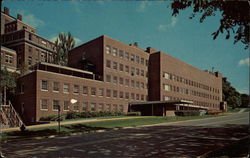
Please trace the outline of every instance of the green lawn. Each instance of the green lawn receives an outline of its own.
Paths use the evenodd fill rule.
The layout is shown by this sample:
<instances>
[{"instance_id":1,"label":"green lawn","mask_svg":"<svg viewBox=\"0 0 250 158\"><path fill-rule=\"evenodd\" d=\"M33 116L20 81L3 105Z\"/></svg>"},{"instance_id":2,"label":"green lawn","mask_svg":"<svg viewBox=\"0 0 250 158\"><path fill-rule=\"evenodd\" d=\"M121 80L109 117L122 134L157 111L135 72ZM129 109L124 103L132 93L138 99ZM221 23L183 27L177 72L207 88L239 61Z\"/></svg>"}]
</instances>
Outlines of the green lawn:
<instances>
[{"instance_id":1,"label":"green lawn","mask_svg":"<svg viewBox=\"0 0 250 158\"><path fill-rule=\"evenodd\" d=\"M148 117L130 118L122 120L102 120L100 119L94 122L82 123L81 124L63 125L62 124L61 129L59 134L57 126L32 129L27 130L23 132L19 131L9 132L0 134L2 135L2 140L7 140L19 138L29 138L40 137L44 137L52 135L68 135L74 133L82 133L95 132L99 130L110 130L119 128L130 127L134 127L143 125L147 125L154 124L171 122L184 120L199 119L218 116L216 115L207 115L203 116L190 116L182 117L178 116L170 117L158 117L156 116Z\"/></svg>"}]
</instances>

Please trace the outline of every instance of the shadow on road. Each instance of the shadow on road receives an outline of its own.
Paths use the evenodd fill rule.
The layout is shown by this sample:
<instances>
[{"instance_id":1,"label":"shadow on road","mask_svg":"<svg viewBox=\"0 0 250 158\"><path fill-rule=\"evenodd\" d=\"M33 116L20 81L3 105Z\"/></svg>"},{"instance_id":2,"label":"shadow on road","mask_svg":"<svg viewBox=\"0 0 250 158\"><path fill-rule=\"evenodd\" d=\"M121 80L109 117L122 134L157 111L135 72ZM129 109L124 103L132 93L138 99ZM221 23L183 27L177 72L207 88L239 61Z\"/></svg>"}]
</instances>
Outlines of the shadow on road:
<instances>
[{"instance_id":1,"label":"shadow on road","mask_svg":"<svg viewBox=\"0 0 250 158\"><path fill-rule=\"evenodd\" d=\"M248 125L229 124L217 127L197 126L187 126L167 125L144 127L140 127L127 129L115 130L99 133L91 133L74 136L64 136L51 139L47 139L24 141L19 141L15 143L8 142L3 145L3 150L7 157L82 157L83 155L86 157L160 157L196 157L212 151L217 151L225 155L230 157L234 154L242 156L247 154L246 146L246 142L240 143L242 146L237 146L242 138L248 136ZM69 131L73 130L79 132L106 129L101 127L91 127L78 124L67 127ZM51 133L57 132L54 130L45 131L45 130L39 134ZM226 149L232 145L237 145L232 148ZM235 151L230 153L230 150ZM33 134L31 131L29 134Z\"/></svg>"}]
</instances>

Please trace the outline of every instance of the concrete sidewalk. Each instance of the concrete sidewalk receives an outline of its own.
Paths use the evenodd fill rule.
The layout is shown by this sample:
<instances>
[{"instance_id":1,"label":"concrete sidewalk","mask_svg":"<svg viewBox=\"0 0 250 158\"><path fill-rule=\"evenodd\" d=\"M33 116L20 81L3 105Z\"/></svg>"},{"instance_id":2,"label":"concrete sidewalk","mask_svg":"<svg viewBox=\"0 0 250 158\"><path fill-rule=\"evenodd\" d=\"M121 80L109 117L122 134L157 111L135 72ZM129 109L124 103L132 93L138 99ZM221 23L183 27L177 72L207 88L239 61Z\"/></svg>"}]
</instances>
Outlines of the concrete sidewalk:
<instances>
[{"instance_id":1,"label":"concrete sidewalk","mask_svg":"<svg viewBox=\"0 0 250 158\"><path fill-rule=\"evenodd\" d=\"M67 121L63 121L60 123L61 125L78 124L92 122L106 121L111 120L118 120L131 119L142 118L141 116L136 116L138 117L126 117L110 118L103 118L89 119L77 120ZM40 128L49 127L58 126L58 122L52 122L48 124L43 124L27 126L26 125L26 129L31 129ZM18 127L14 127L16 128L9 128L3 129L0 131L5 132L17 131L21 129ZM143 116L143 118L150 118L152 116Z\"/></svg>"}]
</instances>

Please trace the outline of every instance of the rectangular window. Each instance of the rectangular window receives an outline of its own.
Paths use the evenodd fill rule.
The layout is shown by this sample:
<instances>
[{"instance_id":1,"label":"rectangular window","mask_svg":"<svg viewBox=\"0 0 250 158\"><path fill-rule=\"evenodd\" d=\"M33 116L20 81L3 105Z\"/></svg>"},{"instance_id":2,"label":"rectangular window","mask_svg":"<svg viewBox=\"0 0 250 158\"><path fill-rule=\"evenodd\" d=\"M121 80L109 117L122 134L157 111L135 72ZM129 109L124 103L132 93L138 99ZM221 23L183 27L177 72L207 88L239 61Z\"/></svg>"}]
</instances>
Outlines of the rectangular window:
<instances>
[{"instance_id":1,"label":"rectangular window","mask_svg":"<svg viewBox=\"0 0 250 158\"><path fill-rule=\"evenodd\" d=\"M91 103L90 105L90 109L91 111L95 111L95 109L96 103Z\"/></svg>"},{"instance_id":2,"label":"rectangular window","mask_svg":"<svg viewBox=\"0 0 250 158\"><path fill-rule=\"evenodd\" d=\"M170 91L170 86L166 84L163 84L163 89L167 91Z\"/></svg>"},{"instance_id":3,"label":"rectangular window","mask_svg":"<svg viewBox=\"0 0 250 158\"><path fill-rule=\"evenodd\" d=\"M119 50L119 57L122 58L124 57L124 53L123 50Z\"/></svg>"},{"instance_id":4,"label":"rectangular window","mask_svg":"<svg viewBox=\"0 0 250 158\"><path fill-rule=\"evenodd\" d=\"M88 95L88 88L85 86L83 86L83 93L82 91L83 95Z\"/></svg>"},{"instance_id":5,"label":"rectangular window","mask_svg":"<svg viewBox=\"0 0 250 158\"><path fill-rule=\"evenodd\" d=\"M122 112L123 112L123 105L119 105L119 111Z\"/></svg>"},{"instance_id":6,"label":"rectangular window","mask_svg":"<svg viewBox=\"0 0 250 158\"><path fill-rule=\"evenodd\" d=\"M131 86L134 87L135 87L135 81L133 80L131 80Z\"/></svg>"},{"instance_id":7,"label":"rectangular window","mask_svg":"<svg viewBox=\"0 0 250 158\"><path fill-rule=\"evenodd\" d=\"M131 54L131 56L130 60L133 61L135 60L135 55L133 54Z\"/></svg>"},{"instance_id":8,"label":"rectangular window","mask_svg":"<svg viewBox=\"0 0 250 158\"><path fill-rule=\"evenodd\" d=\"M83 102L82 105L82 111L87 111L87 108L88 102Z\"/></svg>"},{"instance_id":9,"label":"rectangular window","mask_svg":"<svg viewBox=\"0 0 250 158\"><path fill-rule=\"evenodd\" d=\"M124 67L123 64L119 64L119 70L122 71L123 71Z\"/></svg>"},{"instance_id":10,"label":"rectangular window","mask_svg":"<svg viewBox=\"0 0 250 158\"><path fill-rule=\"evenodd\" d=\"M129 86L129 79L125 79L125 86Z\"/></svg>"},{"instance_id":11,"label":"rectangular window","mask_svg":"<svg viewBox=\"0 0 250 158\"><path fill-rule=\"evenodd\" d=\"M144 70L141 70L141 76L144 77Z\"/></svg>"},{"instance_id":12,"label":"rectangular window","mask_svg":"<svg viewBox=\"0 0 250 158\"><path fill-rule=\"evenodd\" d=\"M141 95L141 101L144 101L144 95Z\"/></svg>"},{"instance_id":13,"label":"rectangular window","mask_svg":"<svg viewBox=\"0 0 250 158\"><path fill-rule=\"evenodd\" d=\"M125 99L129 99L129 92L126 92L125 95Z\"/></svg>"},{"instance_id":14,"label":"rectangular window","mask_svg":"<svg viewBox=\"0 0 250 158\"><path fill-rule=\"evenodd\" d=\"M124 81L124 79L120 77L119 80L119 84L122 85L123 85Z\"/></svg>"},{"instance_id":15,"label":"rectangular window","mask_svg":"<svg viewBox=\"0 0 250 158\"><path fill-rule=\"evenodd\" d=\"M32 53L32 47L30 45L28 49L30 53L31 51Z\"/></svg>"},{"instance_id":16,"label":"rectangular window","mask_svg":"<svg viewBox=\"0 0 250 158\"><path fill-rule=\"evenodd\" d=\"M103 109L103 105L105 104L101 103L98 105L98 111L102 111Z\"/></svg>"},{"instance_id":17,"label":"rectangular window","mask_svg":"<svg viewBox=\"0 0 250 158\"><path fill-rule=\"evenodd\" d=\"M110 54L111 52L111 48L108 44L106 47L106 54Z\"/></svg>"},{"instance_id":18,"label":"rectangular window","mask_svg":"<svg viewBox=\"0 0 250 158\"><path fill-rule=\"evenodd\" d=\"M55 92L59 92L59 82L53 82L53 91Z\"/></svg>"},{"instance_id":19,"label":"rectangular window","mask_svg":"<svg viewBox=\"0 0 250 158\"><path fill-rule=\"evenodd\" d=\"M108 89L106 91L106 97L111 97L111 91L112 90Z\"/></svg>"},{"instance_id":20,"label":"rectangular window","mask_svg":"<svg viewBox=\"0 0 250 158\"><path fill-rule=\"evenodd\" d=\"M131 67L131 75L134 76L135 74L135 68L133 67Z\"/></svg>"},{"instance_id":21,"label":"rectangular window","mask_svg":"<svg viewBox=\"0 0 250 158\"><path fill-rule=\"evenodd\" d=\"M138 80L136 83L136 88L140 88L140 82Z\"/></svg>"},{"instance_id":22,"label":"rectangular window","mask_svg":"<svg viewBox=\"0 0 250 158\"><path fill-rule=\"evenodd\" d=\"M93 88L92 86L91 91L91 95L94 96L96 95L96 88Z\"/></svg>"},{"instance_id":23,"label":"rectangular window","mask_svg":"<svg viewBox=\"0 0 250 158\"><path fill-rule=\"evenodd\" d=\"M65 83L64 82L63 89L64 94L65 93L69 93L69 84Z\"/></svg>"},{"instance_id":24,"label":"rectangular window","mask_svg":"<svg viewBox=\"0 0 250 158\"><path fill-rule=\"evenodd\" d=\"M131 93L131 99L134 100L135 100L135 94L133 93Z\"/></svg>"},{"instance_id":25,"label":"rectangular window","mask_svg":"<svg viewBox=\"0 0 250 158\"><path fill-rule=\"evenodd\" d=\"M106 67L111 68L111 61L110 60L106 60Z\"/></svg>"},{"instance_id":26,"label":"rectangular window","mask_svg":"<svg viewBox=\"0 0 250 158\"><path fill-rule=\"evenodd\" d=\"M73 93L75 94L79 94L79 85L74 85Z\"/></svg>"},{"instance_id":27,"label":"rectangular window","mask_svg":"<svg viewBox=\"0 0 250 158\"><path fill-rule=\"evenodd\" d=\"M48 110L48 100L46 99L41 99L41 110Z\"/></svg>"},{"instance_id":28,"label":"rectangular window","mask_svg":"<svg viewBox=\"0 0 250 158\"><path fill-rule=\"evenodd\" d=\"M118 91L117 90L113 90L113 97L116 98L118 97Z\"/></svg>"},{"instance_id":29,"label":"rectangular window","mask_svg":"<svg viewBox=\"0 0 250 158\"><path fill-rule=\"evenodd\" d=\"M42 80L41 83L42 84L41 89L44 90L48 90L48 81L46 80Z\"/></svg>"},{"instance_id":30,"label":"rectangular window","mask_svg":"<svg viewBox=\"0 0 250 158\"><path fill-rule=\"evenodd\" d=\"M148 60L145 60L145 63L147 67L148 65Z\"/></svg>"},{"instance_id":31,"label":"rectangular window","mask_svg":"<svg viewBox=\"0 0 250 158\"><path fill-rule=\"evenodd\" d=\"M73 107L74 112L75 111L79 111L79 102L76 102Z\"/></svg>"},{"instance_id":32,"label":"rectangular window","mask_svg":"<svg viewBox=\"0 0 250 158\"><path fill-rule=\"evenodd\" d=\"M140 71L137 67L136 69L136 75L139 76L140 75Z\"/></svg>"},{"instance_id":33,"label":"rectangular window","mask_svg":"<svg viewBox=\"0 0 250 158\"><path fill-rule=\"evenodd\" d=\"M117 104L113 104L113 111L117 111L118 109Z\"/></svg>"},{"instance_id":34,"label":"rectangular window","mask_svg":"<svg viewBox=\"0 0 250 158\"><path fill-rule=\"evenodd\" d=\"M141 88L144 89L144 84L145 83L141 82Z\"/></svg>"},{"instance_id":35,"label":"rectangular window","mask_svg":"<svg viewBox=\"0 0 250 158\"><path fill-rule=\"evenodd\" d=\"M141 58L141 64L144 65L144 58Z\"/></svg>"},{"instance_id":36,"label":"rectangular window","mask_svg":"<svg viewBox=\"0 0 250 158\"><path fill-rule=\"evenodd\" d=\"M170 79L170 77L169 73L165 72L164 71L163 76L165 79Z\"/></svg>"},{"instance_id":37,"label":"rectangular window","mask_svg":"<svg viewBox=\"0 0 250 158\"><path fill-rule=\"evenodd\" d=\"M70 103L69 105L70 102L68 101L64 101L64 105L63 108L64 106L63 110L65 111L69 111L69 107Z\"/></svg>"},{"instance_id":38,"label":"rectangular window","mask_svg":"<svg viewBox=\"0 0 250 158\"><path fill-rule=\"evenodd\" d=\"M117 48L113 48L113 56L117 56Z\"/></svg>"},{"instance_id":39,"label":"rectangular window","mask_svg":"<svg viewBox=\"0 0 250 158\"><path fill-rule=\"evenodd\" d=\"M125 52L125 59L129 60L129 52Z\"/></svg>"},{"instance_id":40,"label":"rectangular window","mask_svg":"<svg viewBox=\"0 0 250 158\"><path fill-rule=\"evenodd\" d=\"M117 62L113 62L113 69L117 70L118 68L118 63Z\"/></svg>"},{"instance_id":41,"label":"rectangular window","mask_svg":"<svg viewBox=\"0 0 250 158\"><path fill-rule=\"evenodd\" d=\"M110 111L111 107L111 104L106 104L106 111Z\"/></svg>"},{"instance_id":42,"label":"rectangular window","mask_svg":"<svg viewBox=\"0 0 250 158\"><path fill-rule=\"evenodd\" d=\"M123 94L124 94L121 90L119 93L119 98L123 98Z\"/></svg>"},{"instance_id":43,"label":"rectangular window","mask_svg":"<svg viewBox=\"0 0 250 158\"><path fill-rule=\"evenodd\" d=\"M140 99L140 95L138 94L136 94L136 100L139 100Z\"/></svg>"},{"instance_id":44,"label":"rectangular window","mask_svg":"<svg viewBox=\"0 0 250 158\"><path fill-rule=\"evenodd\" d=\"M140 57L138 56L136 56L136 61L139 65L140 61Z\"/></svg>"},{"instance_id":45,"label":"rectangular window","mask_svg":"<svg viewBox=\"0 0 250 158\"><path fill-rule=\"evenodd\" d=\"M125 72L129 73L129 66L127 64L125 67Z\"/></svg>"},{"instance_id":46,"label":"rectangular window","mask_svg":"<svg viewBox=\"0 0 250 158\"><path fill-rule=\"evenodd\" d=\"M28 65L32 65L32 57L30 55L28 58Z\"/></svg>"},{"instance_id":47,"label":"rectangular window","mask_svg":"<svg viewBox=\"0 0 250 158\"><path fill-rule=\"evenodd\" d=\"M111 75L106 75L106 82L111 82Z\"/></svg>"},{"instance_id":48,"label":"rectangular window","mask_svg":"<svg viewBox=\"0 0 250 158\"><path fill-rule=\"evenodd\" d=\"M116 84L118 83L118 79L117 76L113 76L113 83Z\"/></svg>"},{"instance_id":49,"label":"rectangular window","mask_svg":"<svg viewBox=\"0 0 250 158\"><path fill-rule=\"evenodd\" d=\"M53 100L53 109L54 111L58 111L60 104L59 105L59 100Z\"/></svg>"},{"instance_id":50,"label":"rectangular window","mask_svg":"<svg viewBox=\"0 0 250 158\"><path fill-rule=\"evenodd\" d=\"M104 94L104 89L103 88L99 88L98 91L98 96L103 96Z\"/></svg>"}]
</instances>

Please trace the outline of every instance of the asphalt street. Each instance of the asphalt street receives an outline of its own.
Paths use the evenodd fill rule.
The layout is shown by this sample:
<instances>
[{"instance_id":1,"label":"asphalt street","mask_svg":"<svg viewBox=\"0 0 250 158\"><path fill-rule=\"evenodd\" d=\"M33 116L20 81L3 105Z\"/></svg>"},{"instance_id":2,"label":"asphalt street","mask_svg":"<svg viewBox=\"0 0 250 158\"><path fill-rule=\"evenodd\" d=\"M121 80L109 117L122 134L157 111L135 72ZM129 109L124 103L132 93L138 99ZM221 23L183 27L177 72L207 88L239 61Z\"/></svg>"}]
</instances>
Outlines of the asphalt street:
<instances>
[{"instance_id":1,"label":"asphalt street","mask_svg":"<svg viewBox=\"0 0 250 158\"><path fill-rule=\"evenodd\" d=\"M38 140L27 140L15 142L8 142L2 145L2 150L5 156L9 158L12 157L45 157L92 157L97 158L122 157L134 157L138 158L143 157L195 157L199 156L203 154L231 144L236 142L239 140L248 136L249 118L249 113L238 113L220 117L198 120L193 120L170 123L164 123L148 126L143 126L135 128L130 128L97 133L92 133L73 136L68 136L42 139Z\"/></svg>"}]
</instances>

